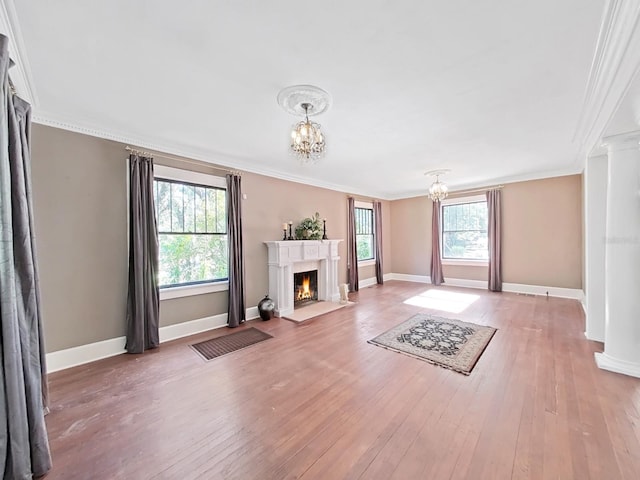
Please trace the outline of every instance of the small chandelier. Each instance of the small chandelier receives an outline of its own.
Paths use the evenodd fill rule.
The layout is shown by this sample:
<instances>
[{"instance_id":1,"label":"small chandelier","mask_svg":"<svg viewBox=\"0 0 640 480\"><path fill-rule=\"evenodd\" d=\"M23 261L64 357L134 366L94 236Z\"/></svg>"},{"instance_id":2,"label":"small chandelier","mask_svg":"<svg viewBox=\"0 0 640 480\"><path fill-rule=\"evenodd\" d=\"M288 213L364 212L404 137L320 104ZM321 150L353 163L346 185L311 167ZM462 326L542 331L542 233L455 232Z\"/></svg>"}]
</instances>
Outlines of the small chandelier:
<instances>
[{"instance_id":1,"label":"small chandelier","mask_svg":"<svg viewBox=\"0 0 640 480\"><path fill-rule=\"evenodd\" d=\"M444 200L448 194L448 187L443 183L439 179L439 175L443 174L448 173L449 170L438 170L436 171L426 172L425 175L435 176L436 178L435 182L430 186L428 195L431 200L435 202Z\"/></svg>"},{"instance_id":2,"label":"small chandelier","mask_svg":"<svg viewBox=\"0 0 640 480\"><path fill-rule=\"evenodd\" d=\"M300 105L305 110L305 120L294 125L291 134L291 143L290 145L292 153L299 159L301 163L315 163L323 156L325 149L325 138L321 130L321 126L314 122L309 121L308 111L314 107L308 103L304 103Z\"/></svg>"},{"instance_id":3,"label":"small chandelier","mask_svg":"<svg viewBox=\"0 0 640 480\"><path fill-rule=\"evenodd\" d=\"M279 105L287 112L296 116L304 115L304 119L292 127L289 151L303 164L312 164L317 162L324 154L326 147L326 139L320 125L309 120L309 116L317 115L326 111L331 103L331 95L320 88L310 85L295 85L284 88L280 91L277 98Z\"/></svg>"}]
</instances>

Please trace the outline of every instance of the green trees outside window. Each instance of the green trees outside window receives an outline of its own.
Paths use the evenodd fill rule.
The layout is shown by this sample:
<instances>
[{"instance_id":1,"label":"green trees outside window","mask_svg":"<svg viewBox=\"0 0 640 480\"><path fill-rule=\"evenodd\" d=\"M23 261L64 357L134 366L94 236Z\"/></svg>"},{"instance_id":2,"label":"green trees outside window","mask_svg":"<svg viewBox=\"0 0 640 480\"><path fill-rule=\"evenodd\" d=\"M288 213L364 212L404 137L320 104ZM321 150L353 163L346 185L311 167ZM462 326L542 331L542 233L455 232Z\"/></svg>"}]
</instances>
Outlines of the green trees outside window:
<instances>
[{"instance_id":1,"label":"green trees outside window","mask_svg":"<svg viewBox=\"0 0 640 480\"><path fill-rule=\"evenodd\" d=\"M374 259L374 234L373 213L373 209L356 207L355 210L355 223L356 243L357 255L358 261L369 260Z\"/></svg>"},{"instance_id":2,"label":"green trees outside window","mask_svg":"<svg viewBox=\"0 0 640 480\"><path fill-rule=\"evenodd\" d=\"M165 287L225 280L228 276L228 253L226 225L226 191L220 188L162 179L154 179L154 189L159 241L159 286Z\"/></svg>"},{"instance_id":3,"label":"green trees outside window","mask_svg":"<svg viewBox=\"0 0 640 480\"><path fill-rule=\"evenodd\" d=\"M488 239L487 235L488 213L486 201L473 202L447 205L442 205L442 259L461 259L488 260Z\"/></svg>"}]
</instances>

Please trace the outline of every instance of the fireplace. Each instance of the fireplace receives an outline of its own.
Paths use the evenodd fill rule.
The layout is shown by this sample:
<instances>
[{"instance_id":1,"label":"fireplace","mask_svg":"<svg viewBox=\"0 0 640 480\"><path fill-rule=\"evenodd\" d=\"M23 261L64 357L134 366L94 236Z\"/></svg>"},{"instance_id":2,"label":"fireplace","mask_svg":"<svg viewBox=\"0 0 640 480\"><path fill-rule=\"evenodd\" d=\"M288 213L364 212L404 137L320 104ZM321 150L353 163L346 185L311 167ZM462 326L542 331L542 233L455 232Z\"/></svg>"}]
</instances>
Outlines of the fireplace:
<instances>
[{"instance_id":1,"label":"fireplace","mask_svg":"<svg viewBox=\"0 0 640 480\"><path fill-rule=\"evenodd\" d=\"M294 286L294 273L317 270L316 289L316 297L318 301L338 301L340 297L338 282L338 268L340 257L338 253L338 245L343 240L294 240L292 241L269 241L265 242L268 248L269 290L269 295L276 304L275 315L279 317L285 317L293 312L297 290Z\"/></svg>"},{"instance_id":2,"label":"fireplace","mask_svg":"<svg viewBox=\"0 0 640 480\"><path fill-rule=\"evenodd\" d=\"M318 301L318 270L309 270L311 271L297 272L294 273L294 309L310 303Z\"/></svg>"}]
</instances>

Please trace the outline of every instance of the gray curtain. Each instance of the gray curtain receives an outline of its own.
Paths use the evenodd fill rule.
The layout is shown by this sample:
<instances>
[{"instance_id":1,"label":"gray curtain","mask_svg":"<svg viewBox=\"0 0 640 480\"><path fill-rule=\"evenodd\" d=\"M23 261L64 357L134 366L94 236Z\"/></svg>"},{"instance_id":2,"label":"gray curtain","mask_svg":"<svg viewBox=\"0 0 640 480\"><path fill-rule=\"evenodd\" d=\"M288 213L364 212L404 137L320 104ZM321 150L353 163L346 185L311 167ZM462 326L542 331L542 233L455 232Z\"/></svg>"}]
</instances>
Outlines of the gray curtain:
<instances>
[{"instance_id":1,"label":"gray curtain","mask_svg":"<svg viewBox=\"0 0 640 480\"><path fill-rule=\"evenodd\" d=\"M355 226L355 199L352 197L348 197L348 218L347 261L349 289L352 291L359 291L358 267L357 252Z\"/></svg>"},{"instance_id":2,"label":"gray curtain","mask_svg":"<svg viewBox=\"0 0 640 480\"><path fill-rule=\"evenodd\" d=\"M228 326L234 328L245 322L246 318L245 296L243 243L241 203L242 199L241 176L236 174L227 174L226 178L227 186L227 229L229 253L228 272L229 287L228 292Z\"/></svg>"},{"instance_id":3,"label":"gray curtain","mask_svg":"<svg viewBox=\"0 0 640 480\"><path fill-rule=\"evenodd\" d=\"M376 261L375 265L377 284L383 284L383 250L382 209L382 205L380 201L374 201L373 203L375 227L374 231L375 233L375 257Z\"/></svg>"},{"instance_id":4,"label":"gray curtain","mask_svg":"<svg viewBox=\"0 0 640 480\"><path fill-rule=\"evenodd\" d=\"M432 204L432 230L431 234L432 240L431 271L430 269L431 283L434 285L441 285L444 281L441 259L440 232L440 214L441 210L440 205L441 205L440 201L434 201Z\"/></svg>"},{"instance_id":5,"label":"gray curtain","mask_svg":"<svg viewBox=\"0 0 640 480\"><path fill-rule=\"evenodd\" d=\"M28 479L46 474L52 466L44 417L47 399L46 371L33 220L30 162L30 105L10 92L8 81L9 58L7 37L0 35L0 116L0 240L0 471L5 479Z\"/></svg>"},{"instance_id":6,"label":"gray curtain","mask_svg":"<svg viewBox=\"0 0 640 480\"><path fill-rule=\"evenodd\" d=\"M488 289L491 291L502 291L501 247L501 220L502 216L501 197L501 189L487 190L488 220L489 265L488 272Z\"/></svg>"},{"instance_id":7,"label":"gray curtain","mask_svg":"<svg viewBox=\"0 0 640 480\"><path fill-rule=\"evenodd\" d=\"M134 153L130 155L130 197L129 268L126 349L128 353L140 353L159 346L159 315L158 256L159 252L154 200L153 182L154 178L152 158L142 156Z\"/></svg>"}]
</instances>

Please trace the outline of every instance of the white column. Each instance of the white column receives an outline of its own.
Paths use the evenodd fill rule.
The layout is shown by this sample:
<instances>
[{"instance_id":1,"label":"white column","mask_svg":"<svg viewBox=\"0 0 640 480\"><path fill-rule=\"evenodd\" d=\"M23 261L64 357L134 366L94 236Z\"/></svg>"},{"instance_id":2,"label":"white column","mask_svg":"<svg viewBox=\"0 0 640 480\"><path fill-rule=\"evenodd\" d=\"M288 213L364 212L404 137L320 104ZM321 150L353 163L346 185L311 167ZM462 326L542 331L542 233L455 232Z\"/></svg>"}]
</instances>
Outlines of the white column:
<instances>
[{"instance_id":1,"label":"white column","mask_svg":"<svg viewBox=\"0 0 640 480\"><path fill-rule=\"evenodd\" d=\"M605 252L605 342L604 353L596 353L596 361L600 368L637 377L640 377L640 143L640 131L606 138L605 143L608 149L608 168Z\"/></svg>"},{"instance_id":2,"label":"white column","mask_svg":"<svg viewBox=\"0 0 640 480\"><path fill-rule=\"evenodd\" d=\"M607 187L607 155L602 155L587 158L585 166L584 181L584 188L585 256L585 295L586 317L585 334L588 339L601 342L605 341L605 254Z\"/></svg>"}]
</instances>

